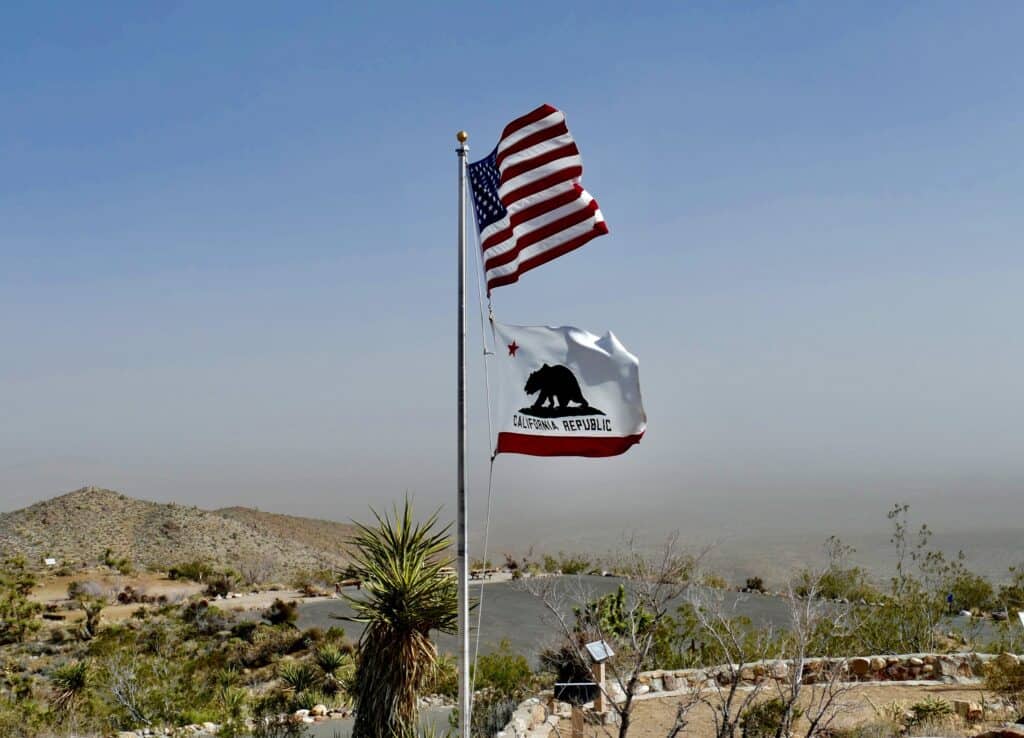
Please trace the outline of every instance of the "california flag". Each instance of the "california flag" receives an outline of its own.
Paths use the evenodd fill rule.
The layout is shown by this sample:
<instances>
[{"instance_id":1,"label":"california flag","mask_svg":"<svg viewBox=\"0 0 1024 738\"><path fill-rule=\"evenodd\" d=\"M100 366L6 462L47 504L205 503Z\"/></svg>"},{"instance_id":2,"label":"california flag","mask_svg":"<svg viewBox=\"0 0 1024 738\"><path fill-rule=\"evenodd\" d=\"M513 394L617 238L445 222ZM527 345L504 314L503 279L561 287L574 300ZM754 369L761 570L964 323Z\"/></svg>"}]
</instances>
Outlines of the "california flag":
<instances>
[{"instance_id":1,"label":"california flag","mask_svg":"<svg viewBox=\"0 0 1024 738\"><path fill-rule=\"evenodd\" d=\"M638 362L610 331L602 337L574 327L528 327L504 325L494 322L495 347L500 386L496 408L498 426L497 453L516 453L543 456L610 456L623 453L644 435L646 424L639 385Z\"/></svg>"}]
</instances>

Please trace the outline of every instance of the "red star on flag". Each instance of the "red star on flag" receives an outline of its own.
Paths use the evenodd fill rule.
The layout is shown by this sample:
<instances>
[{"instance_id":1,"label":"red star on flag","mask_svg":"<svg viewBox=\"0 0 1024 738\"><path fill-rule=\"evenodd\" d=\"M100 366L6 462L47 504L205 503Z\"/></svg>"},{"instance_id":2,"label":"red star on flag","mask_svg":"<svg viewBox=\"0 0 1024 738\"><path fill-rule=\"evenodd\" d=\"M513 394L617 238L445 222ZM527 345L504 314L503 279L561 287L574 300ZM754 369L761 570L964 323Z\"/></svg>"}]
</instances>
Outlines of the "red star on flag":
<instances>
[{"instance_id":1,"label":"red star on flag","mask_svg":"<svg viewBox=\"0 0 1024 738\"><path fill-rule=\"evenodd\" d=\"M513 339L513 342L507 346L509 355L510 356L514 357L519 347Z\"/></svg>"}]
</instances>

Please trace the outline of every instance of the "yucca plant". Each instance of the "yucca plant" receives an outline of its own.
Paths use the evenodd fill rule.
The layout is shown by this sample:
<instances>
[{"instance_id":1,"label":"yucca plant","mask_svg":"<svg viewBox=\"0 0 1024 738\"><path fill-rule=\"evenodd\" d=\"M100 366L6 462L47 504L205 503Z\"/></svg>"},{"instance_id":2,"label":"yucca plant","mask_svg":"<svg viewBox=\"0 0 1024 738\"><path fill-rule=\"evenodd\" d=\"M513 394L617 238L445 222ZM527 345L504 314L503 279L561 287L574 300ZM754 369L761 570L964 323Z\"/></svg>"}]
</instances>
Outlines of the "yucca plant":
<instances>
[{"instance_id":1,"label":"yucca plant","mask_svg":"<svg viewBox=\"0 0 1024 738\"><path fill-rule=\"evenodd\" d=\"M319 675L312 665L306 662L289 661L280 663L276 673L283 683L287 691L297 694L318 686L319 680Z\"/></svg>"},{"instance_id":2,"label":"yucca plant","mask_svg":"<svg viewBox=\"0 0 1024 738\"><path fill-rule=\"evenodd\" d=\"M54 670L49 678L55 691L53 706L59 714L72 715L76 712L78 707L85 698L92 681L92 673L88 662L83 660L66 664Z\"/></svg>"},{"instance_id":3,"label":"yucca plant","mask_svg":"<svg viewBox=\"0 0 1024 738\"><path fill-rule=\"evenodd\" d=\"M316 649L313 654L313 659L320 671L323 689L330 694L335 694L343 690L351 675L352 659L338 647L332 644L328 644Z\"/></svg>"},{"instance_id":4,"label":"yucca plant","mask_svg":"<svg viewBox=\"0 0 1024 738\"><path fill-rule=\"evenodd\" d=\"M435 666L437 651L429 636L431 629L453 634L457 627L457 598L455 582L441 575L441 569L450 563L444 556L449 546L448 525L438 530L437 511L421 524L415 524L411 502L407 497L400 513L396 507L391 516L371 511L378 522L374 528L356 522L357 531L353 539L353 571L363 583L362 597L345 596L355 614L349 619L365 626L360 638L354 688L357 709L352 738L416 738L418 718L417 695Z\"/></svg>"}]
</instances>

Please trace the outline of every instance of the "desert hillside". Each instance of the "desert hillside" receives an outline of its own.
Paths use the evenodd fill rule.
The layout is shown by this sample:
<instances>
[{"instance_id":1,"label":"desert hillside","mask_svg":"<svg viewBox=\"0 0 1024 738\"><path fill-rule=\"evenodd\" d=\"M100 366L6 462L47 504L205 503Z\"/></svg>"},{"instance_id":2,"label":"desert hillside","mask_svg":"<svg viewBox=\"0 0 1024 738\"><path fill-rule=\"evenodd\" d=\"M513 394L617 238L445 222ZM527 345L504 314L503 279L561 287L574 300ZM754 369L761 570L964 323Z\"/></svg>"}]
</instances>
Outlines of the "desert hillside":
<instances>
[{"instance_id":1,"label":"desert hillside","mask_svg":"<svg viewBox=\"0 0 1024 738\"><path fill-rule=\"evenodd\" d=\"M49 556L62 563L93 564L101 560L108 548L116 558L126 558L138 567L161 568L200 557L220 565L237 567L247 562L260 561L281 577L298 570L320 568L341 563L340 544L330 540L330 525L336 525L339 537L347 527L339 524L313 525L318 522L237 508L219 513L175 504L161 504L131 498L114 491L88 487L11 512L0 514L0 554L22 554L34 564Z\"/></svg>"},{"instance_id":2,"label":"desert hillside","mask_svg":"<svg viewBox=\"0 0 1024 738\"><path fill-rule=\"evenodd\" d=\"M347 542L355 531L353 524L266 512L252 508L244 507L230 507L217 510L216 513L230 519L254 526L261 530L275 535L283 539L301 544L317 551L344 558L346 554Z\"/></svg>"}]
</instances>

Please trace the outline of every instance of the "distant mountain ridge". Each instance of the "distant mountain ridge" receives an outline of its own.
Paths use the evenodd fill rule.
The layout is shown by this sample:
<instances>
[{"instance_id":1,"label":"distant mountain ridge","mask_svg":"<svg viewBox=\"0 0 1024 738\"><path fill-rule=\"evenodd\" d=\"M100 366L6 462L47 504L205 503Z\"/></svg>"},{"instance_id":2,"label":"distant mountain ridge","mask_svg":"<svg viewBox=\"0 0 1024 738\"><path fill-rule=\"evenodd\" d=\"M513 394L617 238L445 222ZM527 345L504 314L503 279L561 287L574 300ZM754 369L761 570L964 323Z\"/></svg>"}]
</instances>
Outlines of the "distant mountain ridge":
<instances>
[{"instance_id":1,"label":"distant mountain ridge","mask_svg":"<svg viewBox=\"0 0 1024 738\"><path fill-rule=\"evenodd\" d=\"M221 566L237 567L246 560L268 562L275 575L283 577L300 570L340 566L345 562L344 543L353 528L349 525L269 513L241 507L210 511L174 503L164 504L135 499L111 490L87 487L14 511L0 514L0 555L22 554L34 565L49 556L61 562L94 564L102 559L107 548L117 557L126 557L137 566L163 569L181 562L202 558Z\"/></svg>"}]
</instances>

